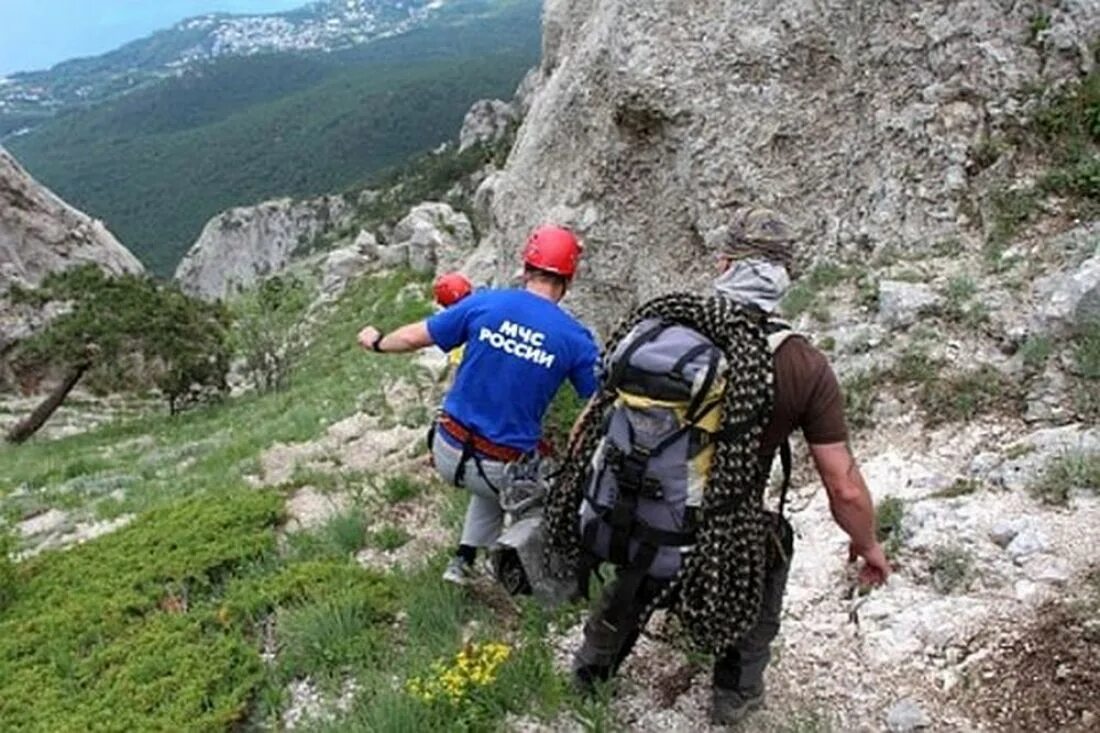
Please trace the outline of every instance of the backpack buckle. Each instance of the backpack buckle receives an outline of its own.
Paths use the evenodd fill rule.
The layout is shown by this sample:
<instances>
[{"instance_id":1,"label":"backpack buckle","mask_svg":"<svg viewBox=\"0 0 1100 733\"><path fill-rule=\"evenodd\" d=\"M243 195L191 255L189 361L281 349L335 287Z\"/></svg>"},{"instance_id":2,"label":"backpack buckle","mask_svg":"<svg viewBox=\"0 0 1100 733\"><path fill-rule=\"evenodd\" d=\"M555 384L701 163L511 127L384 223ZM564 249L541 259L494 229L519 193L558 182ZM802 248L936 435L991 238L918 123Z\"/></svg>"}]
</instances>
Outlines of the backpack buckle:
<instances>
[{"instance_id":1,"label":"backpack buckle","mask_svg":"<svg viewBox=\"0 0 1100 733\"><path fill-rule=\"evenodd\" d=\"M647 499L660 500L664 498L661 484L657 479L645 476L649 459L652 455L652 451L646 447L634 445L629 453L615 449L612 470L621 491L628 494L640 496Z\"/></svg>"}]
</instances>

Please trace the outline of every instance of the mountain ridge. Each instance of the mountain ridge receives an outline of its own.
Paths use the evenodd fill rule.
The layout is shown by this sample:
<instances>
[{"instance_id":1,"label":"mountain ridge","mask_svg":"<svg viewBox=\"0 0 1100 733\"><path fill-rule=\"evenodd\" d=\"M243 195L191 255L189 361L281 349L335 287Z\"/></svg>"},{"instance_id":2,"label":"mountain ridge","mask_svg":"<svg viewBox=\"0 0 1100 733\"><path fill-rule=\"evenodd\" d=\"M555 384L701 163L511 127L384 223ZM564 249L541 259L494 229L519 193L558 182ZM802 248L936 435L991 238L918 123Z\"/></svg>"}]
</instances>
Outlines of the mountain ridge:
<instances>
[{"instance_id":1,"label":"mountain ridge","mask_svg":"<svg viewBox=\"0 0 1100 733\"><path fill-rule=\"evenodd\" d=\"M103 54L66 60L44 70L18 72L0 77L0 137L26 128L69 108L110 100L164 80L182 75L199 64L227 57L245 57L265 53L326 54L411 31L449 7L462 4L453 0L320 0L290 11L260 14L209 13L182 20L169 27L129 42Z\"/></svg>"},{"instance_id":2,"label":"mountain ridge","mask_svg":"<svg viewBox=\"0 0 1100 733\"><path fill-rule=\"evenodd\" d=\"M452 0L434 21L399 35L325 55L269 54L219 59L120 98L58 114L29 133L4 141L34 175L75 205L101 219L157 274L169 276L183 253L193 244L205 222L224 209L282 196L309 197L361 184L377 171L451 139L470 105L479 98L510 96L525 71L537 61L539 1Z\"/></svg>"}]
</instances>

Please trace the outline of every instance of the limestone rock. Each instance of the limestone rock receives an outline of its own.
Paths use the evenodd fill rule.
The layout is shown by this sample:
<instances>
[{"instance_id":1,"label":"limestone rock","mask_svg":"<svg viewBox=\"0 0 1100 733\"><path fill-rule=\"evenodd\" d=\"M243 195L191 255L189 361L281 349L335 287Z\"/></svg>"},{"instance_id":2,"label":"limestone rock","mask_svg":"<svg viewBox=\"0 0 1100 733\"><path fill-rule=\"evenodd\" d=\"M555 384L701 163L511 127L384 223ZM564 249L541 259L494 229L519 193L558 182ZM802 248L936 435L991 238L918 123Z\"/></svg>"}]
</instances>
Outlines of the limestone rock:
<instances>
[{"instance_id":1,"label":"limestone rock","mask_svg":"<svg viewBox=\"0 0 1100 733\"><path fill-rule=\"evenodd\" d=\"M459 152L463 151L477 144L492 144L502 139L517 121L518 117L514 106L500 100L483 99L475 102L465 116L459 138Z\"/></svg>"},{"instance_id":2,"label":"limestone rock","mask_svg":"<svg viewBox=\"0 0 1100 733\"><path fill-rule=\"evenodd\" d=\"M994 543L1003 548L1007 548L1010 543L1023 531L1031 526L1030 520L1023 518L1012 520L1003 520L996 523L990 530L989 536Z\"/></svg>"},{"instance_id":3,"label":"limestone rock","mask_svg":"<svg viewBox=\"0 0 1100 733\"><path fill-rule=\"evenodd\" d=\"M185 291L208 300L225 298L261 279L274 274L286 267L297 249L313 240L319 234L347 223L354 212L341 196L325 196L310 200L298 201L288 198L272 200L254 206L234 208L216 216L207 223L198 239L181 262L174 275Z\"/></svg>"},{"instance_id":4,"label":"limestone rock","mask_svg":"<svg viewBox=\"0 0 1100 733\"><path fill-rule=\"evenodd\" d=\"M1037 483L1051 462L1066 453L1100 453L1100 428L1087 429L1081 425L1068 425L1062 427L1041 429L1007 447L1011 457L998 460L984 454L975 457L971 464L971 473L993 484L1015 491L1025 490Z\"/></svg>"},{"instance_id":5,"label":"limestone rock","mask_svg":"<svg viewBox=\"0 0 1100 733\"><path fill-rule=\"evenodd\" d=\"M734 206L753 202L781 209L792 218L805 258L826 248L859 257L889 245L903 252L925 249L932 243L966 235L970 150L990 130L1000 130L1022 117L1021 91L1050 80L1077 77L1088 45L1100 30L1100 16L1095 3L1066 3L1050 16L1050 37L1059 39L1041 52L1026 43L1035 8L1030 5L971 0L954 3L809 3L804 0L749 3L641 3L630 0L546 0L541 77L500 180L495 185L486 244L498 283L507 280L517 245L534 225L558 219L557 206L576 212L597 201L601 216L579 232L587 244L584 267L571 296L572 307L602 330L639 301L670 290L702 287L712 275L701 235L726 222Z\"/></svg>"},{"instance_id":6,"label":"limestone rock","mask_svg":"<svg viewBox=\"0 0 1100 733\"><path fill-rule=\"evenodd\" d=\"M427 202L414 207L395 227L391 239L393 243L384 250L405 245L408 250L408 264L415 271L428 274L456 269L464 258L473 250L475 243L472 225L466 215L455 211L447 203Z\"/></svg>"},{"instance_id":7,"label":"limestone rock","mask_svg":"<svg viewBox=\"0 0 1100 733\"><path fill-rule=\"evenodd\" d=\"M378 257L378 241L375 235L368 230L363 229L359 232L353 243L353 247L361 254L368 257Z\"/></svg>"},{"instance_id":8,"label":"limestone rock","mask_svg":"<svg viewBox=\"0 0 1100 733\"><path fill-rule=\"evenodd\" d=\"M538 92L541 87L543 80L543 75L541 69L537 66L530 69L525 75L518 85L514 95L513 104L520 117L525 116L529 109L534 97Z\"/></svg>"},{"instance_id":9,"label":"limestone rock","mask_svg":"<svg viewBox=\"0 0 1100 733\"><path fill-rule=\"evenodd\" d=\"M1015 563L1021 563L1028 558L1047 549L1049 545L1049 541L1043 533L1037 529L1028 527L1019 532L1007 546L1006 550Z\"/></svg>"},{"instance_id":10,"label":"limestone rock","mask_svg":"<svg viewBox=\"0 0 1100 733\"><path fill-rule=\"evenodd\" d=\"M321 290L324 296L331 298L336 297L345 290L350 283L370 270L375 260L363 254L359 247L353 245L332 251L325 260L323 267Z\"/></svg>"},{"instance_id":11,"label":"limestone rock","mask_svg":"<svg viewBox=\"0 0 1100 733\"><path fill-rule=\"evenodd\" d=\"M35 286L51 273L82 264L93 264L111 274L138 273L143 270L141 263L98 221L73 208L32 178L7 151L0 147L0 292L6 291L11 285Z\"/></svg>"},{"instance_id":12,"label":"limestone rock","mask_svg":"<svg viewBox=\"0 0 1100 733\"><path fill-rule=\"evenodd\" d=\"M37 536L61 533L71 528L72 520L67 512L54 508L17 524L19 533L25 538L32 538Z\"/></svg>"},{"instance_id":13,"label":"limestone rock","mask_svg":"<svg viewBox=\"0 0 1100 733\"><path fill-rule=\"evenodd\" d=\"M1042 299L1036 314L1037 328L1071 331L1088 323L1100 323L1100 254L1097 254L1071 270L1048 276L1037 281L1034 288L1037 296Z\"/></svg>"},{"instance_id":14,"label":"limestone rock","mask_svg":"<svg viewBox=\"0 0 1100 733\"><path fill-rule=\"evenodd\" d=\"M909 698L905 698L900 700L891 707L887 713L887 726L892 733L907 733L931 726L931 720L917 702Z\"/></svg>"},{"instance_id":15,"label":"limestone rock","mask_svg":"<svg viewBox=\"0 0 1100 733\"><path fill-rule=\"evenodd\" d=\"M941 297L930 287L924 284L885 280L880 283L878 297L878 318L886 325L894 328L907 327L916 323L920 315L932 312L941 304Z\"/></svg>"}]
</instances>

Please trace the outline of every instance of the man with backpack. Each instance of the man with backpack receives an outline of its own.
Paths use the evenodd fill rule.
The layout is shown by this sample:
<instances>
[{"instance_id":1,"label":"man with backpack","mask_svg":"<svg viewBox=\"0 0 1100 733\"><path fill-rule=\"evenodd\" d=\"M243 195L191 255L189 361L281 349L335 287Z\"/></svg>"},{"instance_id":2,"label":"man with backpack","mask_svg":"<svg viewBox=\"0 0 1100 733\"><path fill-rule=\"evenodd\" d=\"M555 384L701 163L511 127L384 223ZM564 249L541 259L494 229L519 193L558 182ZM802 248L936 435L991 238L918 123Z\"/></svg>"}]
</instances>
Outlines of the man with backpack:
<instances>
[{"instance_id":1,"label":"man with backpack","mask_svg":"<svg viewBox=\"0 0 1100 733\"><path fill-rule=\"evenodd\" d=\"M489 548L500 534L503 516L498 493L517 471L528 471L537 457L542 419L561 383L568 379L581 398L589 398L597 388L596 367L599 351L589 330L559 306L576 272L582 248L573 233L561 227L543 225L530 234L523 251L523 288L486 289L473 293L426 320L399 328L386 336L370 325L359 333L360 346L378 353L407 352L435 344L447 352L464 345L464 353L434 429L431 444L434 466L444 480L471 493L459 546L443 576L446 581L462 585L470 579L478 547Z\"/></svg>"},{"instance_id":2,"label":"man with backpack","mask_svg":"<svg viewBox=\"0 0 1100 733\"><path fill-rule=\"evenodd\" d=\"M575 681L583 690L609 678L626 658L655 606L668 601L669 590L696 589L691 599L677 598L678 614L692 622L716 657L713 673L712 721L721 725L739 722L764 702L764 671L778 627L793 544L793 531L781 511L759 513L763 487L776 452L783 458L785 494L790 472L789 434L801 429L826 490L834 520L850 536L850 559L863 558L860 581L871 586L884 583L891 570L875 534L873 502L850 450L840 387L825 355L772 316L788 287L793 238L787 224L771 210L742 209L710 239L721 273L713 284L719 298L706 299L670 296L652 302L663 317L643 319L616 342L605 358L606 379L615 400L600 419L600 433L584 482L580 527L582 545L590 557L617 565L617 579L609 584L585 627L584 640L574 659ZM761 569L759 575L736 569L729 558L742 556ZM701 546L731 548L716 563L702 555ZM693 324L713 313L745 324ZM737 348L718 349L712 336L728 333ZM700 523L703 506L727 515ZM738 453L742 446L754 446L759 463ZM719 501L702 496L704 491L731 491ZM751 584L762 577L762 594L742 591ZM744 403L744 414L718 416ZM736 633L723 633L722 623L737 626ZM692 316L668 320L679 309ZM731 589L709 595L698 588ZM765 528L758 538L751 531L760 525ZM747 495L756 505L738 504ZM726 472L716 482L711 471ZM755 346L745 334L757 333ZM755 483L757 492L741 490Z\"/></svg>"}]
</instances>

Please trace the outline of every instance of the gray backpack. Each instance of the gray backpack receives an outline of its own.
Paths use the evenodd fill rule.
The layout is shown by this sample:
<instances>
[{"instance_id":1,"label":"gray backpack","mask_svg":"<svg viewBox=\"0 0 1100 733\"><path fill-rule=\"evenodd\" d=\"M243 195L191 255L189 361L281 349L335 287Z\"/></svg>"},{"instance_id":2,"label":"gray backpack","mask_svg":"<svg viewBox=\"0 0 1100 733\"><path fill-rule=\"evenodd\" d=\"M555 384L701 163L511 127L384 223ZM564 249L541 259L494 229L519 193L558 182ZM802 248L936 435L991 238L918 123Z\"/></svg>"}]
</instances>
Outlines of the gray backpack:
<instances>
[{"instance_id":1,"label":"gray backpack","mask_svg":"<svg viewBox=\"0 0 1100 733\"><path fill-rule=\"evenodd\" d=\"M589 466L581 510L582 545L598 559L638 569L657 579L672 579L680 571L683 549L694 543L695 522L712 459L714 437L721 424L721 402L726 384L727 361L721 350L696 330L655 318L640 321L604 360L608 386L617 396L605 419L603 434Z\"/></svg>"},{"instance_id":2,"label":"gray backpack","mask_svg":"<svg viewBox=\"0 0 1100 733\"><path fill-rule=\"evenodd\" d=\"M695 529L714 455L715 440L736 437L721 429L721 404L726 387L727 360L721 350L695 329L657 319L647 319L638 323L606 358L607 385L618 394L604 422L604 434L592 458L586 480L580 520L583 546L598 559L642 572L657 579L672 579L681 571L683 552L694 544ZM772 321L766 324L770 350L773 354L786 339L794 334L786 323ZM790 448L786 442L779 447L784 479L779 509L782 513L790 478Z\"/></svg>"}]
</instances>

